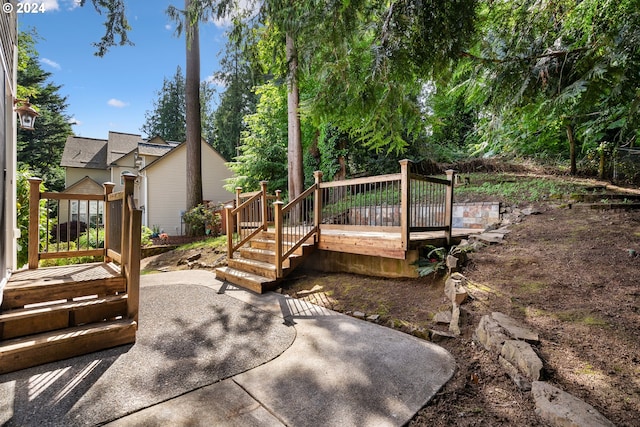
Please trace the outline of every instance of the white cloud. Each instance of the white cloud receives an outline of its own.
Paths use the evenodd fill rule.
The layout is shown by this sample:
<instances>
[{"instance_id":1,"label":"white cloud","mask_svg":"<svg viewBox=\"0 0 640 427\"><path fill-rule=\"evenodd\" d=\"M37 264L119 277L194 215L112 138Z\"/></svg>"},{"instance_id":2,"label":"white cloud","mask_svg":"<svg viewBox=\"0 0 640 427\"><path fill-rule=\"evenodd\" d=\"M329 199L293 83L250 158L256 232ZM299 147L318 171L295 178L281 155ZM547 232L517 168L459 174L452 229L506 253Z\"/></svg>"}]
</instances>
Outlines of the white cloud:
<instances>
[{"instance_id":1,"label":"white cloud","mask_svg":"<svg viewBox=\"0 0 640 427\"><path fill-rule=\"evenodd\" d=\"M255 17L259 11L262 2L253 0L238 0L236 4L237 9L231 12L232 16L230 16L225 17L220 19L214 19L213 22L217 27L222 28L227 28L231 26L233 16L242 16L246 19L250 19Z\"/></svg>"},{"instance_id":2,"label":"white cloud","mask_svg":"<svg viewBox=\"0 0 640 427\"><path fill-rule=\"evenodd\" d=\"M166 24L164 28L168 31L172 31L173 28L171 24Z\"/></svg>"},{"instance_id":3,"label":"white cloud","mask_svg":"<svg viewBox=\"0 0 640 427\"><path fill-rule=\"evenodd\" d=\"M61 67L59 63L44 57L40 59L40 63L41 62L51 67L59 70Z\"/></svg>"},{"instance_id":4,"label":"white cloud","mask_svg":"<svg viewBox=\"0 0 640 427\"><path fill-rule=\"evenodd\" d=\"M108 100L107 104L110 106L117 108L123 108L129 105L129 104L123 101L113 98L112 98Z\"/></svg>"},{"instance_id":5,"label":"white cloud","mask_svg":"<svg viewBox=\"0 0 640 427\"><path fill-rule=\"evenodd\" d=\"M74 116L75 117L71 117L68 121L69 124L76 126L82 126L83 122L79 120Z\"/></svg>"},{"instance_id":6,"label":"white cloud","mask_svg":"<svg viewBox=\"0 0 640 427\"><path fill-rule=\"evenodd\" d=\"M208 83L218 87L225 88L226 84L222 79L218 78L214 75L211 75L203 79Z\"/></svg>"}]
</instances>

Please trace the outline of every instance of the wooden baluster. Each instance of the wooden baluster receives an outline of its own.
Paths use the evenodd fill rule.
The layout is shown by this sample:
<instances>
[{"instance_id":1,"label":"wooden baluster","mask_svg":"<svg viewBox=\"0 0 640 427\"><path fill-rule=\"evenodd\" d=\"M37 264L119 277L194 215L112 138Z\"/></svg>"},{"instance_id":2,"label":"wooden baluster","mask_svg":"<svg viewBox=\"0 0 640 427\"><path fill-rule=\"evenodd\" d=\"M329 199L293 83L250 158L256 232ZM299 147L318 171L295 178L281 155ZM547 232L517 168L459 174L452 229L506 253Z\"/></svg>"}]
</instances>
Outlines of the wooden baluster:
<instances>
[{"instance_id":1,"label":"wooden baluster","mask_svg":"<svg viewBox=\"0 0 640 427\"><path fill-rule=\"evenodd\" d=\"M34 177L28 179L30 184L29 205L29 221L28 244L28 265L29 269L37 269L39 262L39 231L40 209L40 184L42 183L42 179Z\"/></svg>"}]
</instances>

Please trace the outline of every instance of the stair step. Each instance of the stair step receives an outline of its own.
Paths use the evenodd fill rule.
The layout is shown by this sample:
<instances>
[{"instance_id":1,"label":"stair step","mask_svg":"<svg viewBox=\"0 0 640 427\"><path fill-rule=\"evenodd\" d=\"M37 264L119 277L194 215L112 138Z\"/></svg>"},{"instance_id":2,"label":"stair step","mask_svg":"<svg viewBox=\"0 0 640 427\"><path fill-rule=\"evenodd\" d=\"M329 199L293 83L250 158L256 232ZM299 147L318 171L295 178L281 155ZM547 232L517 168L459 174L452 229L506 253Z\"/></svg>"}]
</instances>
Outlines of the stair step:
<instances>
[{"instance_id":1,"label":"stair step","mask_svg":"<svg viewBox=\"0 0 640 427\"><path fill-rule=\"evenodd\" d=\"M273 250L248 247L240 247L240 253L241 257L247 259L251 259L268 263L273 263L275 258L275 253ZM288 268L290 264L289 259L295 259L302 255L296 254L292 254L290 258L284 261L283 268Z\"/></svg>"},{"instance_id":2,"label":"stair step","mask_svg":"<svg viewBox=\"0 0 640 427\"><path fill-rule=\"evenodd\" d=\"M127 314L127 294L105 297L76 300L5 311L0 314L0 339L8 339L90 323L98 322L124 316Z\"/></svg>"},{"instance_id":3,"label":"stair step","mask_svg":"<svg viewBox=\"0 0 640 427\"><path fill-rule=\"evenodd\" d=\"M260 249L265 249L273 252L275 249L275 240L262 238L255 238L250 240L249 244L250 244L249 248ZM311 243L304 243L294 251L294 254L299 255L303 255L306 248L312 247L315 245ZM293 246L291 245L285 245L286 246Z\"/></svg>"},{"instance_id":4,"label":"stair step","mask_svg":"<svg viewBox=\"0 0 640 427\"><path fill-rule=\"evenodd\" d=\"M237 270L248 272L271 279L276 279L276 267L272 263L246 258L239 257L227 260L228 266Z\"/></svg>"},{"instance_id":5,"label":"stair step","mask_svg":"<svg viewBox=\"0 0 640 427\"><path fill-rule=\"evenodd\" d=\"M220 280L227 281L241 287L248 289L257 293L262 293L268 289L276 280L268 278L251 273L243 271L228 266L226 267L220 267L216 269L216 277Z\"/></svg>"},{"instance_id":6,"label":"stair step","mask_svg":"<svg viewBox=\"0 0 640 427\"><path fill-rule=\"evenodd\" d=\"M105 349L135 342L137 323L130 319L92 324L20 338L0 342L0 374L11 372L39 365Z\"/></svg>"},{"instance_id":7,"label":"stair step","mask_svg":"<svg viewBox=\"0 0 640 427\"><path fill-rule=\"evenodd\" d=\"M118 293L124 293L126 289L126 279L116 270L112 268L110 264L85 264L84 269L80 266L65 270L59 267L22 271L15 274L8 283L4 290L1 309L6 310L24 307L26 305L56 301L94 295L101 296L114 295ZM68 270L68 274L59 274Z\"/></svg>"}]
</instances>

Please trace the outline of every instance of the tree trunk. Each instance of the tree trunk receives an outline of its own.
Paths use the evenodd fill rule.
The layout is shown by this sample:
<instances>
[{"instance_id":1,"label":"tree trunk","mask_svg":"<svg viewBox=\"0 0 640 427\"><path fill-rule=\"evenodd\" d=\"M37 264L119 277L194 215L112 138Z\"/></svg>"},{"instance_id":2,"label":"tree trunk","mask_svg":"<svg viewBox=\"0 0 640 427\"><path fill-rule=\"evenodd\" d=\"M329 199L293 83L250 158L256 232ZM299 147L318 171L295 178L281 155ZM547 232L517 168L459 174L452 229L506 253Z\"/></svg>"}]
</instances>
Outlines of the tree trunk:
<instances>
[{"instance_id":1,"label":"tree trunk","mask_svg":"<svg viewBox=\"0 0 640 427\"><path fill-rule=\"evenodd\" d=\"M201 133L200 88L200 62L199 39L199 30L197 21L192 21L187 11L186 21L186 69L185 86L186 120L186 142L187 158L186 162L187 204L188 210L202 203L203 199L202 180L201 146ZM190 0L185 0L185 10L189 10Z\"/></svg>"},{"instance_id":2,"label":"tree trunk","mask_svg":"<svg viewBox=\"0 0 640 427\"><path fill-rule=\"evenodd\" d=\"M576 156L576 143L574 135L573 128L571 124L567 124L566 127L567 136L569 141L570 147L570 175L577 175Z\"/></svg>"},{"instance_id":3,"label":"tree trunk","mask_svg":"<svg viewBox=\"0 0 640 427\"><path fill-rule=\"evenodd\" d=\"M289 68L288 89L288 186L289 200L292 200L304 191L303 187L304 183L303 174L303 162L299 108L299 91L297 74L298 66L298 57L294 39L288 32L286 35L286 56Z\"/></svg>"}]
</instances>

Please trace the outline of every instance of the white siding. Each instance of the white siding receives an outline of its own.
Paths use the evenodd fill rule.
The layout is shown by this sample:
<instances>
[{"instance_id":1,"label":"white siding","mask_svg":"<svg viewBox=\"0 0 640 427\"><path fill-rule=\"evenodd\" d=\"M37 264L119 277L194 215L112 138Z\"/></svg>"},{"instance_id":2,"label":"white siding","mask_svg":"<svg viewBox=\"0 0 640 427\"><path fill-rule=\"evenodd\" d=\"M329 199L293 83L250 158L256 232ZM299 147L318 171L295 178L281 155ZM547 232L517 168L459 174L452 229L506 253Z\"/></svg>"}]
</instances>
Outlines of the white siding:
<instances>
[{"instance_id":1,"label":"white siding","mask_svg":"<svg viewBox=\"0 0 640 427\"><path fill-rule=\"evenodd\" d=\"M146 174L148 181L148 197L146 209L148 217L148 224L150 228L157 226L165 232L171 235L181 234L181 214L186 210L186 146L183 144L170 153L146 170ZM219 202L227 201L233 198L233 194L223 190L224 180L231 177L232 173L225 164L224 159L205 143L203 143L202 150L203 198L208 201Z\"/></svg>"},{"instance_id":2,"label":"white siding","mask_svg":"<svg viewBox=\"0 0 640 427\"><path fill-rule=\"evenodd\" d=\"M78 168L66 167L65 184L65 188L69 187L82 179L87 176L91 178L98 183L102 184L111 180L111 175L109 170L96 169L82 168Z\"/></svg>"}]
</instances>

